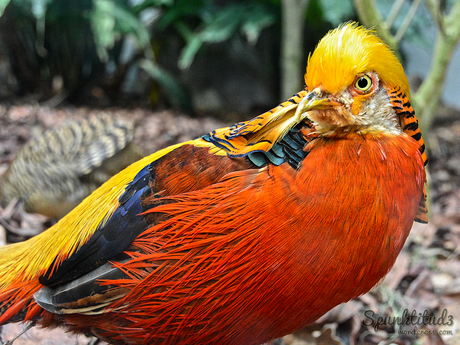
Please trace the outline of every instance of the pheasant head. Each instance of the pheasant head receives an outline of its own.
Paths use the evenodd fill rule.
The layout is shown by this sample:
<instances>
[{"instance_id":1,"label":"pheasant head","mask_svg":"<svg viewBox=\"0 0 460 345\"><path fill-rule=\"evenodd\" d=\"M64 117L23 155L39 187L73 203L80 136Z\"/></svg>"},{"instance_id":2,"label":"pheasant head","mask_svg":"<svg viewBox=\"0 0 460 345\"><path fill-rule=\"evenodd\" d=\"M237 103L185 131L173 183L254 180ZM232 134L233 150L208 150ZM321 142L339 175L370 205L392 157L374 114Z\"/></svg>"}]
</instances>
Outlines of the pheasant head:
<instances>
[{"instance_id":1,"label":"pheasant head","mask_svg":"<svg viewBox=\"0 0 460 345\"><path fill-rule=\"evenodd\" d=\"M418 141L423 159L426 163L425 146L409 99L410 93L408 81L401 64L389 48L371 31L359 26L355 23L347 23L330 32L321 40L313 53L309 58L305 76L306 88L275 108L249 121L215 131L211 139L233 156L242 156L255 151L267 151L292 128L302 122L311 123L318 135L326 135L340 131L374 131L395 134L405 132Z\"/></svg>"},{"instance_id":2,"label":"pheasant head","mask_svg":"<svg viewBox=\"0 0 460 345\"><path fill-rule=\"evenodd\" d=\"M309 58L305 79L308 90L314 91L315 97L309 96L321 101L321 107L317 107L317 103L311 103L309 108L307 117L315 124L315 128L321 132L328 132L338 127L359 128L366 130L387 131L394 134L401 131L401 122L391 97L391 91L396 88L401 91L401 96L409 97L409 85L402 66L395 56L383 42L369 30L350 23L342 26L328 33L319 43L313 54Z\"/></svg>"}]
</instances>

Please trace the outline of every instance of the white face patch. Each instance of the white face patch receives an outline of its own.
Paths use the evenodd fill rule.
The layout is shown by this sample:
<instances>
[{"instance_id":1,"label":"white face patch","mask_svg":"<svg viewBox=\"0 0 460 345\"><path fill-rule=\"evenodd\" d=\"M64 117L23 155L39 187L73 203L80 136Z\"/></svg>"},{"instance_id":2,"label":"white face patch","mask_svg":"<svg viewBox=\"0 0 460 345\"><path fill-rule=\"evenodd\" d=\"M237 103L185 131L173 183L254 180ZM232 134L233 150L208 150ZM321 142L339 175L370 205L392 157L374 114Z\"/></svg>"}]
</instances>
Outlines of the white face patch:
<instances>
[{"instance_id":1,"label":"white face patch","mask_svg":"<svg viewBox=\"0 0 460 345\"><path fill-rule=\"evenodd\" d=\"M367 126L371 129L374 128L378 130L382 130L394 134L398 134L402 132L400 126L398 118L396 113L392 106L386 89L381 87L362 105L360 113L356 117L357 123L361 125Z\"/></svg>"},{"instance_id":2,"label":"white face patch","mask_svg":"<svg viewBox=\"0 0 460 345\"><path fill-rule=\"evenodd\" d=\"M379 132L397 135L402 133L398 117L392 106L386 90L383 86L375 91L373 95L363 102L360 111L357 115L353 115L352 110L353 98L347 89L341 92L335 100L344 106L331 111L328 114L327 110L316 110L309 112L308 118L312 121L316 130L323 135L334 134L334 131L341 127L347 131L355 131L359 133L374 132Z\"/></svg>"},{"instance_id":3,"label":"white face patch","mask_svg":"<svg viewBox=\"0 0 460 345\"><path fill-rule=\"evenodd\" d=\"M370 111L374 111L376 108L376 104L371 102L368 106L368 108Z\"/></svg>"}]
</instances>

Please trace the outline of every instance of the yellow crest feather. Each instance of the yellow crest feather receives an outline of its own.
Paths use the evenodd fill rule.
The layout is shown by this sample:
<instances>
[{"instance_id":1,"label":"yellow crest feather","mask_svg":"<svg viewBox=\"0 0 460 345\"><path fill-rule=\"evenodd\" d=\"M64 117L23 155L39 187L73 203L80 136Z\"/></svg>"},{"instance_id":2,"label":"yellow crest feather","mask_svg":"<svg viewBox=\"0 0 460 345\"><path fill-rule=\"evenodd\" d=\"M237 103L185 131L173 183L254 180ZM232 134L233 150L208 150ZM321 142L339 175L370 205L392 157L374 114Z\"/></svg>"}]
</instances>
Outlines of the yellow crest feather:
<instances>
[{"instance_id":1,"label":"yellow crest feather","mask_svg":"<svg viewBox=\"0 0 460 345\"><path fill-rule=\"evenodd\" d=\"M355 23L349 23L340 26L330 32L321 40L313 53L309 56L305 78L306 84L309 90L321 86L330 93L340 92L353 82L357 74L368 72L376 72L381 80L391 86L399 86L409 98L410 94L408 81L401 64L386 44L371 31Z\"/></svg>"}]
</instances>

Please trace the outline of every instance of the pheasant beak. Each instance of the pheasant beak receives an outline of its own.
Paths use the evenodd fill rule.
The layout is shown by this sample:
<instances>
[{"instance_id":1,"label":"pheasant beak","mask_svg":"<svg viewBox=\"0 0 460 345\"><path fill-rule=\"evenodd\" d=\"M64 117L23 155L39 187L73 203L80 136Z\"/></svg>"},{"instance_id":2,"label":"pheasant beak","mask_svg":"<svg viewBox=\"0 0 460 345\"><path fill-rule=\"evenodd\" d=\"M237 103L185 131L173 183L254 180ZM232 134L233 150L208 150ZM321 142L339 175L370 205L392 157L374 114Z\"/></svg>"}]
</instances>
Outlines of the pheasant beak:
<instances>
[{"instance_id":1,"label":"pheasant beak","mask_svg":"<svg viewBox=\"0 0 460 345\"><path fill-rule=\"evenodd\" d=\"M336 113L343 108L342 104L331 99L331 95L320 88L317 88L310 92L303 91L293 97L279 106L249 121L227 128L217 130L212 133L212 140L215 140L219 147L222 147L231 155L240 157L251 152L260 151L268 152L277 141L282 138L292 128L306 119L313 121L314 113L319 114L315 117L323 116L328 112L332 112Z\"/></svg>"},{"instance_id":2,"label":"pheasant beak","mask_svg":"<svg viewBox=\"0 0 460 345\"><path fill-rule=\"evenodd\" d=\"M323 128L326 132L331 128L351 125L355 123L356 119L347 109L342 98L338 101L336 96L330 94L318 87L306 95L302 101L299 104L296 114L298 113L299 119L303 119L307 118L316 124L316 128L321 131Z\"/></svg>"},{"instance_id":3,"label":"pheasant beak","mask_svg":"<svg viewBox=\"0 0 460 345\"><path fill-rule=\"evenodd\" d=\"M336 106L341 106L341 103L333 100L319 87L313 90L305 96L299 104L296 110L295 117L298 123L306 117L309 118L309 112L316 110L321 110Z\"/></svg>"}]
</instances>

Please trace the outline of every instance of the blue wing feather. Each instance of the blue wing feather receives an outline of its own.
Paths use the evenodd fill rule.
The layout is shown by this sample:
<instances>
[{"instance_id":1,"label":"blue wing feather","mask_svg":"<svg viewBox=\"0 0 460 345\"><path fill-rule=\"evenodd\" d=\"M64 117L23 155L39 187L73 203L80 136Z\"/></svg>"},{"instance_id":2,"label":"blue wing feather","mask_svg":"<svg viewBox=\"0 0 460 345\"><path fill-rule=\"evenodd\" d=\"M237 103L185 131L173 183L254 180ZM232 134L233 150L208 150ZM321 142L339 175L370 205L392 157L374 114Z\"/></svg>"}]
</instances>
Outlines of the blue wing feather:
<instances>
[{"instance_id":1,"label":"blue wing feather","mask_svg":"<svg viewBox=\"0 0 460 345\"><path fill-rule=\"evenodd\" d=\"M40 277L40 283L46 286L51 286L68 282L78 277L95 269L125 250L130 244L147 226L145 222L144 217L140 215L145 209L141 204L142 200L150 193L149 182L152 178L151 173L153 164L147 164L135 177L131 183L129 183L124 192L119 199L119 205L107 221L98 227L92 237L73 254L59 265L54 271L50 268L44 275Z\"/></svg>"}]
</instances>

